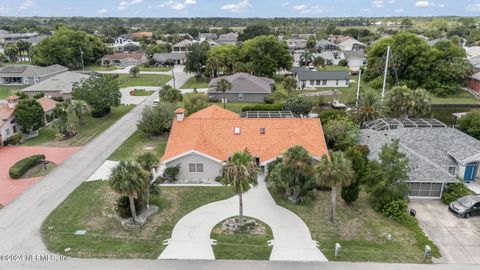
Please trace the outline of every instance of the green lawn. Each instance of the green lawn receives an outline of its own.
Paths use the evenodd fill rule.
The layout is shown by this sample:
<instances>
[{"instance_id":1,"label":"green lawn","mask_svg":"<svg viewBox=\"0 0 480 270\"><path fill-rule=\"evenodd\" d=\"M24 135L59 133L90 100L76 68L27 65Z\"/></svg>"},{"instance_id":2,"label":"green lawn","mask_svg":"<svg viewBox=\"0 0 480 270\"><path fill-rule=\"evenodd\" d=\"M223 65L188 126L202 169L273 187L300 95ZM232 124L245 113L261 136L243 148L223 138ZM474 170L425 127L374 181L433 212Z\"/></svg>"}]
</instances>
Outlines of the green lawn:
<instances>
[{"instance_id":1,"label":"green lawn","mask_svg":"<svg viewBox=\"0 0 480 270\"><path fill-rule=\"evenodd\" d=\"M106 215L112 213L117 195L112 192L107 181L84 182L56 209L49 215L42 225L41 231L43 240L50 251L73 257L94 258L156 259L164 249L162 241L170 238L173 227L186 214L201 206L212 202L229 198L234 195L229 187L161 187L161 195L151 197L151 203L159 207L159 212L149 218L148 223L137 229L125 230L115 218ZM78 230L87 230L86 235L73 235ZM65 248L71 248L70 252L64 252Z\"/></svg>"},{"instance_id":2,"label":"green lawn","mask_svg":"<svg viewBox=\"0 0 480 270\"><path fill-rule=\"evenodd\" d=\"M150 91L142 89L135 89L134 91L134 95L137 96L150 96L153 92L154 94L154 91Z\"/></svg>"},{"instance_id":3,"label":"green lawn","mask_svg":"<svg viewBox=\"0 0 480 270\"><path fill-rule=\"evenodd\" d=\"M115 70L120 69L119 67L115 66L104 66L92 65L88 65L90 66L85 66L85 71L111 71Z\"/></svg>"},{"instance_id":4,"label":"green lawn","mask_svg":"<svg viewBox=\"0 0 480 270\"><path fill-rule=\"evenodd\" d=\"M186 83L179 88L183 89L202 88L208 88L208 86L210 79L201 77L203 78L191 77Z\"/></svg>"},{"instance_id":5,"label":"green lawn","mask_svg":"<svg viewBox=\"0 0 480 270\"><path fill-rule=\"evenodd\" d=\"M440 105L449 104L478 104L479 102L474 96L469 93L465 91L458 91L456 94L445 97L439 97L433 96L431 97L432 101L432 104L442 104Z\"/></svg>"},{"instance_id":6,"label":"green lawn","mask_svg":"<svg viewBox=\"0 0 480 270\"><path fill-rule=\"evenodd\" d=\"M142 73L142 71L151 72L164 72L171 71L172 69L172 67L146 67L140 66L139 68Z\"/></svg>"},{"instance_id":7,"label":"green lawn","mask_svg":"<svg viewBox=\"0 0 480 270\"><path fill-rule=\"evenodd\" d=\"M272 249L272 247L268 246L267 241L272 240L273 236L271 229L268 225L260 221L255 221L266 229L263 235L257 234L250 234L240 231L229 234L221 231L221 226L223 221L216 225L211 234L210 238L217 240L217 245L213 247L214 254L216 259L225 260L269 260ZM253 218L245 217L249 220Z\"/></svg>"},{"instance_id":8,"label":"green lawn","mask_svg":"<svg viewBox=\"0 0 480 270\"><path fill-rule=\"evenodd\" d=\"M63 141L58 141L55 137L57 133L56 129L49 127L42 128L39 132L39 136L26 140L25 140L23 144L29 146L36 145L59 146L80 146L84 145L108 128L133 108L133 106L118 106L120 107L113 108L110 114L102 118L94 118L88 113L84 114L85 125L78 125L78 119L72 115L69 115L70 120L78 127L78 134L73 138Z\"/></svg>"},{"instance_id":9,"label":"green lawn","mask_svg":"<svg viewBox=\"0 0 480 270\"><path fill-rule=\"evenodd\" d=\"M423 263L423 249L426 243L424 234L418 225L410 226L400 224L387 218L373 210L368 203L366 194L362 192L359 198L353 205L348 206L340 198L337 203L337 221L333 224L329 221L330 202L330 192L319 192L316 200L302 205L294 204L280 196L272 193L277 203L297 214L309 227L313 239L319 241L320 249L329 260L348 261L354 261L400 263ZM334 257L334 249L335 243L341 243L342 249L339 257ZM435 256L439 256L437 247L429 242ZM392 234L392 240L387 239L388 234Z\"/></svg>"},{"instance_id":10,"label":"green lawn","mask_svg":"<svg viewBox=\"0 0 480 270\"><path fill-rule=\"evenodd\" d=\"M4 99L9 96L15 94L20 90L26 87L27 86L18 86L16 85L14 86L0 85L0 99Z\"/></svg>"},{"instance_id":11,"label":"green lawn","mask_svg":"<svg viewBox=\"0 0 480 270\"><path fill-rule=\"evenodd\" d=\"M134 86L160 86L158 87L165 85L171 78L171 76L165 75L142 75L140 74L136 76L136 78L130 75L124 74L120 75L119 76L118 81L121 88L129 87Z\"/></svg>"},{"instance_id":12,"label":"green lawn","mask_svg":"<svg viewBox=\"0 0 480 270\"><path fill-rule=\"evenodd\" d=\"M138 156L143 153L148 151L152 151L156 154L159 159L162 157L166 147L167 139L169 139L165 136L159 137L153 137L147 134L140 130L138 130L128 138L108 159L120 161L121 160L134 160Z\"/></svg>"}]
</instances>

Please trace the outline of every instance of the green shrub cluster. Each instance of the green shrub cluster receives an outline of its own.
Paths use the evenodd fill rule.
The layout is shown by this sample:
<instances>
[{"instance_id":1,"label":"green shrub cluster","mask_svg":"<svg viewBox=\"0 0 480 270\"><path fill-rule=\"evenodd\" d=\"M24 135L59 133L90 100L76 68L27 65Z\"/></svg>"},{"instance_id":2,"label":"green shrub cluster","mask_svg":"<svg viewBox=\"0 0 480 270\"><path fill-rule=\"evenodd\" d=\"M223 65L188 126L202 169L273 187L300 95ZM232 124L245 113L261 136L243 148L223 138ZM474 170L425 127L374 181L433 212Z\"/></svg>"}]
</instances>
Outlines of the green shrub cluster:
<instances>
[{"instance_id":1,"label":"green shrub cluster","mask_svg":"<svg viewBox=\"0 0 480 270\"><path fill-rule=\"evenodd\" d=\"M452 184L447 184L444 189L442 194L441 199L445 204L449 204L454 201L458 200L460 198L469 194L469 190L467 189L463 183L450 183Z\"/></svg>"},{"instance_id":2,"label":"green shrub cluster","mask_svg":"<svg viewBox=\"0 0 480 270\"><path fill-rule=\"evenodd\" d=\"M284 109L284 104L280 103L275 103L277 104L259 104L250 106L246 106L242 108L242 112L251 111L283 111Z\"/></svg>"},{"instance_id":3,"label":"green shrub cluster","mask_svg":"<svg viewBox=\"0 0 480 270\"><path fill-rule=\"evenodd\" d=\"M165 168L164 172L163 173L163 178L168 181L171 182L175 182L177 179L177 175L179 174L180 170L180 163L179 165Z\"/></svg>"},{"instance_id":4,"label":"green shrub cluster","mask_svg":"<svg viewBox=\"0 0 480 270\"><path fill-rule=\"evenodd\" d=\"M406 201L404 200L395 200L386 204L381 210L382 213L388 217L398 222L402 223L406 220L407 216L408 218L407 211L408 206Z\"/></svg>"},{"instance_id":5,"label":"green shrub cluster","mask_svg":"<svg viewBox=\"0 0 480 270\"><path fill-rule=\"evenodd\" d=\"M9 174L12 179L16 179L20 178L23 174L31 168L36 165L43 160L45 160L46 156L42 154L36 154L38 155L33 155L29 157L23 159L15 163L9 170Z\"/></svg>"},{"instance_id":6,"label":"green shrub cluster","mask_svg":"<svg viewBox=\"0 0 480 270\"><path fill-rule=\"evenodd\" d=\"M123 197L119 197L116 203L116 207L115 209L118 215L122 218L128 218L132 217L132 216L130 208L129 200L128 196L121 196ZM135 209L137 213L139 213L141 209L141 202L137 199L135 197L134 201Z\"/></svg>"},{"instance_id":7,"label":"green shrub cluster","mask_svg":"<svg viewBox=\"0 0 480 270\"><path fill-rule=\"evenodd\" d=\"M23 141L23 135L19 133L18 134L12 135L12 136L8 138L9 144L14 145L18 145L22 143Z\"/></svg>"}]
</instances>

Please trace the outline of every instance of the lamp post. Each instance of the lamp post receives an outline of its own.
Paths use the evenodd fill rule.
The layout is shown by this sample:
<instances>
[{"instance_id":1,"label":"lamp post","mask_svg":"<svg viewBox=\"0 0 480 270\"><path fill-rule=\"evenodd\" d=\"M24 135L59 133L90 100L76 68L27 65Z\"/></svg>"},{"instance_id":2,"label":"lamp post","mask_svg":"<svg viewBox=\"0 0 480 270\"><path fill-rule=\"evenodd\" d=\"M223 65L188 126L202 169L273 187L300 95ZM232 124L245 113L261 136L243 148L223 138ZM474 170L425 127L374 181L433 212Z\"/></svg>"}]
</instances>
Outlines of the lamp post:
<instances>
[{"instance_id":1,"label":"lamp post","mask_svg":"<svg viewBox=\"0 0 480 270\"><path fill-rule=\"evenodd\" d=\"M82 49L80 48L81 59L82 67L83 72L85 69L84 70L84 65L83 54L84 54Z\"/></svg>"}]
</instances>

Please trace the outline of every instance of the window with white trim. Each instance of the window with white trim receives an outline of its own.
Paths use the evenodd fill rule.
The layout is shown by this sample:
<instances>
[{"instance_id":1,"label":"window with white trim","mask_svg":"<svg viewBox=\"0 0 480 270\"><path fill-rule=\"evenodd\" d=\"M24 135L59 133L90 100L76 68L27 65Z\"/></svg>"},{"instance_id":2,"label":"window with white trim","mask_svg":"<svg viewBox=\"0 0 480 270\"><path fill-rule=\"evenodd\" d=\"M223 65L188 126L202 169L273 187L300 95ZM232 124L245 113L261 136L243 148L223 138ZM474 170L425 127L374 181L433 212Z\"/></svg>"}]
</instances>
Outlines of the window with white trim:
<instances>
[{"instance_id":1,"label":"window with white trim","mask_svg":"<svg viewBox=\"0 0 480 270\"><path fill-rule=\"evenodd\" d=\"M456 167L454 166L449 166L448 168L448 172L453 175L455 175Z\"/></svg>"},{"instance_id":2,"label":"window with white trim","mask_svg":"<svg viewBox=\"0 0 480 270\"><path fill-rule=\"evenodd\" d=\"M203 172L203 164L201 163L189 163L189 172Z\"/></svg>"}]
</instances>

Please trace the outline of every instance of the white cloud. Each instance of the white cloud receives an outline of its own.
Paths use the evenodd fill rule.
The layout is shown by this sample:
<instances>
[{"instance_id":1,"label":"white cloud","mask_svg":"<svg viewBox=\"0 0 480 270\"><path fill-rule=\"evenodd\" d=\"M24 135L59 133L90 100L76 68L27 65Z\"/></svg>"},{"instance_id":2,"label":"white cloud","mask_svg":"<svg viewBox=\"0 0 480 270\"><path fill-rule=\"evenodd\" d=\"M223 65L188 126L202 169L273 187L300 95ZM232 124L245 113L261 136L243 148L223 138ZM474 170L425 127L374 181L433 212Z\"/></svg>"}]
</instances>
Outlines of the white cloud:
<instances>
[{"instance_id":1,"label":"white cloud","mask_svg":"<svg viewBox=\"0 0 480 270\"><path fill-rule=\"evenodd\" d=\"M466 6L467 11L474 12L480 12L480 3L475 3L477 4L470 4Z\"/></svg>"},{"instance_id":2,"label":"white cloud","mask_svg":"<svg viewBox=\"0 0 480 270\"><path fill-rule=\"evenodd\" d=\"M99 14L104 14L108 12L108 10L106 9L101 9L96 13Z\"/></svg>"},{"instance_id":3,"label":"white cloud","mask_svg":"<svg viewBox=\"0 0 480 270\"><path fill-rule=\"evenodd\" d=\"M30 8L35 5L34 1L32 0L26 0L22 2L19 7L19 10L25 10Z\"/></svg>"},{"instance_id":4,"label":"white cloud","mask_svg":"<svg viewBox=\"0 0 480 270\"><path fill-rule=\"evenodd\" d=\"M392 4L393 4L397 1L395 0L388 0L387 3Z\"/></svg>"},{"instance_id":5,"label":"white cloud","mask_svg":"<svg viewBox=\"0 0 480 270\"><path fill-rule=\"evenodd\" d=\"M224 10L232 12L243 12L252 7L252 4L248 1L250 0L244 0L242 1L237 3L227 4L222 6L220 10Z\"/></svg>"},{"instance_id":6,"label":"white cloud","mask_svg":"<svg viewBox=\"0 0 480 270\"><path fill-rule=\"evenodd\" d=\"M400 8L400 9L393 10L397 13L401 13L404 12L404 9Z\"/></svg>"},{"instance_id":7,"label":"white cloud","mask_svg":"<svg viewBox=\"0 0 480 270\"><path fill-rule=\"evenodd\" d=\"M303 4L299 5L293 6L293 9L299 13L302 14L316 14L323 13L324 11L324 9L317 5L310 6Z\"/></svg>"},{"instance_id":8,"label":"white cloud","mask_svg":"<svg viewBox=\"0 0 480 270\"><path fill-rule=\"evenodd\" d=\"M157 5L157 8L169 7L175 10L180 10L185 9L187 5L193 5L197 4L197 1L195 0L186 0L182 1L174 0L170 0Z\"/></svg>"},{"instance_id":9,"label":"white cloud","mask_svg":"<svg viewBox=\"0 0 480 270\"><path fill-rule=\"evenodd\" d=\"M418 1L414 4L418 7L426 7L433 6L434 4L433 2L429 1L425 1L421 0L423 1Z\"/></svg>"},{"instance_id":10,"label":"white cloud","mask_svg":"<svg viewBox=\"0 0 480 270\"><path fill-rule=\"evenodd\" d=\"M193 5L197 4L197 1L195 0L185 0L184 4L187 5Z\"/></svg>"},{"instance_id":11,"label":"white cloud","mask_svg":"<svg viewBox=\"0 0 480 270\"><path fill-rule=\"evenodd\" d=\"M384 0L372 0L372 6L375 8L382 8L384 5Z\"/></svg>"},{"instance_id":12,"label":"white cloud","mask_svg":"<svg viewBox=\"0 0 480 270\"><path fill-rule=\"evenodd\" d=\"M283 7L285 7L289 5L291 3L289 2L285 2L280 5Z\"/></svg>"},{"instance_id":13,"label":"white cloud","mask_svg":"<svg viewBox=\"0 0 480 270\"><path fill-rule=\"evenodd\" d=\"M0 6L0 14L6 13L10 11L10 8L6 7Z\"/></svg>"},{"instance_id":14,"label":"white cloud","mask_svg":"<svg viewBox=\"0 0 480 270\"><path fill-rule=\"evenodd\" d=\"M120 10L124 10L129 6L139 4L143 2L143 0L132 0L128 1L122 1L120 2L118 7L116 8Z\"/></svg>"}]
</instances>

